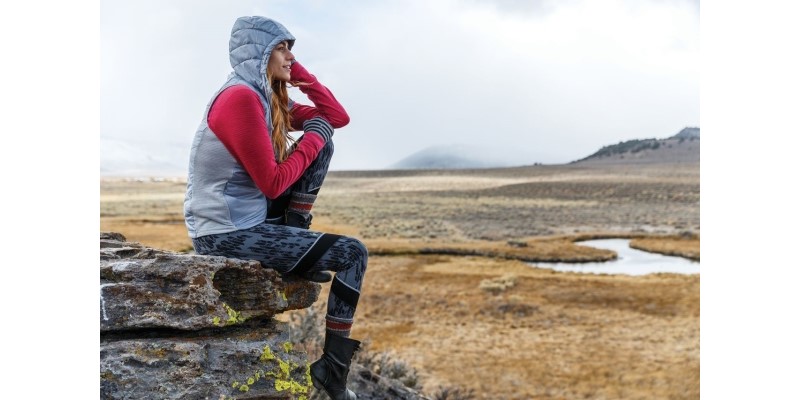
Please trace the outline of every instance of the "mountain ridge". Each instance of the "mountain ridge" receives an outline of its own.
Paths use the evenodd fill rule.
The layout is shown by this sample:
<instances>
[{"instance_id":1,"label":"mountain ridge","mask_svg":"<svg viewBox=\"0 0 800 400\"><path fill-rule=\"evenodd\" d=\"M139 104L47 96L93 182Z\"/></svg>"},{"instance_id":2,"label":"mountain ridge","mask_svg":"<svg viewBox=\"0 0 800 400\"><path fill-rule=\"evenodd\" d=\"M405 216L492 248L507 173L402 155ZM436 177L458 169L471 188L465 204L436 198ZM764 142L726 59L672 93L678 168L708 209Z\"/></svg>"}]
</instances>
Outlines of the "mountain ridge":
<instances>
[{"instance_id":1,"label":"mountain ridge","mask_svg":"<svg viewBox=\"0 0 800 400\"><path fill-rule=\"evenodd\" d=\"M699 149L700 127L685 127L675 135L662 139L651 138L645 139L633 139L605 146L588 156L565 164L614 163L642 163L677 162L682 163L699 162ZM432 146L414 153L391 165L386 169L401 170L447 170L500 168L539 165L542 163L531 161L521 161L521 157L506 157L502 154L494 154L485 149L464 145L453 145L449 146Z\"/></svg>"},{"instance_id":2,"label":"mountain ridge","mask_svg":"<svg viewBox=\"0 0 800 400\"><path fill-rule=\"evenodd\" d=\"M620 142L616 144L604 146L596 152L586 157L569 163L570 164L603 163L643 163L666 162L700 162L700 129L696 127L686 127L676 134L667 138L661 139L652 138L646 139L634 139Z\"/></svg>"}]
</instances>

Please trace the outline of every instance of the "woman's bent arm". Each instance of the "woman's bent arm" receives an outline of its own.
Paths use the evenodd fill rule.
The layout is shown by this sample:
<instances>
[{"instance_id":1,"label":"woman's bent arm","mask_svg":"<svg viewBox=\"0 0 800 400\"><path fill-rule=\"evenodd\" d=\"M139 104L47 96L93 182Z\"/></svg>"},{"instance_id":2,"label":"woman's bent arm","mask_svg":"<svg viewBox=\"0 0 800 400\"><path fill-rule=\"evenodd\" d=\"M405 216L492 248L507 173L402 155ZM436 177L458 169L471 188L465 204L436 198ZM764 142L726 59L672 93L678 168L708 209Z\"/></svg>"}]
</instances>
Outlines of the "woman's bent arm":
<instances>
[{"instance_id":1,"label":"woman's bent arm","mask_svg":"<svg viewBox=\"0 0 800 400\"><path fill-rule=\"evenodd\" d=\"M310 73L298 62L294 62L291 67L291 82L301 82L298 86L300 90L313 102L315 106L309 106L295 103L291 110L292 114L292 127L296 130L302 130L303 123L307 120L317 116L323 117L336 129L346 126L349 122L349 117L343 107L334 96L330 90L318 81L316 77Z\"/></svg>"},{"instance_id":2,"label":"woman's bent arm","mask_svg":"<svg viewBox=\"0 0 800 400\"><path fill-rule=\"evenodd\" d=\"M296 148L284 162L276 163L272 144L264 116L265 111L256 93L242 85L235 85L225 90L220 94L209 112L208 119L209 126L226 148L246 170L257 186L269 199L275 199L297 180L314 160L324 144L324 140L318 135L305 135Z\"/></svg>"}]
</instances>

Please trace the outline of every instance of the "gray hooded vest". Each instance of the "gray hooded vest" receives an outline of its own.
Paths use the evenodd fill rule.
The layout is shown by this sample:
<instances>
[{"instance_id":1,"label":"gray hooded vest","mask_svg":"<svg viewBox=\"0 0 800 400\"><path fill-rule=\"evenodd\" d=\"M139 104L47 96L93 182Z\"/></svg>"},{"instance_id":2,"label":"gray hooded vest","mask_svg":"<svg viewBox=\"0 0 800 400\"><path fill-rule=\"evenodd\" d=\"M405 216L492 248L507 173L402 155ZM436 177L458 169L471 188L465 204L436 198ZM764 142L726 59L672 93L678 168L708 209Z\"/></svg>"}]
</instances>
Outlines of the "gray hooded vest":
<instances>
[{"instance_id":1,"label":"gray hooded vest","mask_svg":"<svg viewBox=\"0 0 800 400\"><path fill-rule=\"evenodd\" d=\"M271 126L271 106L268 100L272 91L267 81L266 70L271 51L280 42L287 41L290 50L296 40L287 29L278 22L262 17L250 16L238 18L233 27L229 44L230 60L233 70L226 83L216 92L207 106L202 120L194 136L190 154L187 189L184 204L184 216L190 238L195 238L211 234L225 233L249 228L265 221L269 202L247 173L209 127L207 121L209 110L221 92L232 85L245 85L258 94L265 112L266 126Z\"/></svg>"}]
</instances>

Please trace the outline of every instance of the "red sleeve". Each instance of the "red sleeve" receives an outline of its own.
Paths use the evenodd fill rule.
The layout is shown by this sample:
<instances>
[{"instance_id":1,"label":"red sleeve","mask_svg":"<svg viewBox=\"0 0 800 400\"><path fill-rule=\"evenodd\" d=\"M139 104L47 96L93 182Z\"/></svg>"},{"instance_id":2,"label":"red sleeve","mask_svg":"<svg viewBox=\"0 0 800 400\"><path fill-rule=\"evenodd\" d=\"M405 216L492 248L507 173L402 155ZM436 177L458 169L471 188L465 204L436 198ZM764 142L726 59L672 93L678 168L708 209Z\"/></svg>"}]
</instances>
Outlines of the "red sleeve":
<instances>
[{"instance_id":1,"label":"red sleeve","mask_svg":"<svg viewBox=\"0 0 800 400\"><path fill-rule=\"evenodd\" d=\"M257 186L268 199L275 199L297 180L314 160L325 143L318 135L305 135L293 153L282 163L276 163L268 128L264 116L265 112L257 94L243 85L234 85L220 93L209 112L208 119L209 126L227 149L245 169Z\"/></svg>"},{"instance_id":2,"label":"red sleeve","mask_svg":"<svg viewBox=\"0 0 800 400\"><path fill-rule=\"evenodd\" d=\"M314 104L314 106L309 106L295 103L291 110L292 114L292 126L294 130L302 130L302 126L305 121L314 117L319 116L324 118L336 129L346 126L349 122L349 117L343 107L336 99L329 89L322 84L298 62L294 62L291 66L291 75L290 80L293 82L303 82L297 86Z\"/></svg>"}]
</instances>

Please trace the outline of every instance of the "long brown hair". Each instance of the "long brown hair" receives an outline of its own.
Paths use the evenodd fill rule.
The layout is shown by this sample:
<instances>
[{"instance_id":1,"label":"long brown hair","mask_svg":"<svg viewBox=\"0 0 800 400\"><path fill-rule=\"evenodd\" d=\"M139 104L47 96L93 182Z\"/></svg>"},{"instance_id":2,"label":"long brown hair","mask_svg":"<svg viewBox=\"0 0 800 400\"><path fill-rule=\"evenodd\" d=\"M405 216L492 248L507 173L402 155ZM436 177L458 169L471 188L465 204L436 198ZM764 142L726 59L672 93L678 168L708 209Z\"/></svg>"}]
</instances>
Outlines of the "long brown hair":
<instances>
[{"instance_id":1,"label":"long brown hair","mask_svg":"<svg viewBox=\"0 0 800 400\"><path fill-rule=\"evenodd\" d=\"M289 110L289 99L287 87L287 82L273 79L272 75L267 72L267 79L272 89L272 93L270 97L272 124L271 130L272 142L275 152L276 158L279 163L283 162L289 155L288 146L296 141L288 134L291 128L291 114Z\"/></svg>"}]
</instances>

